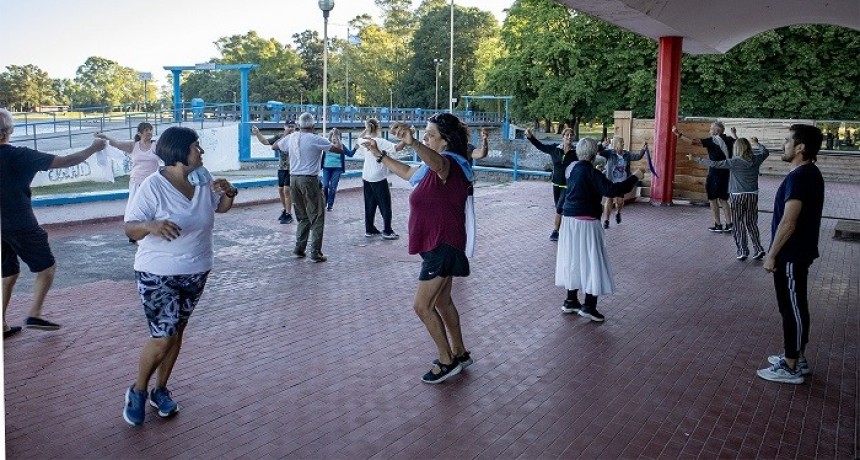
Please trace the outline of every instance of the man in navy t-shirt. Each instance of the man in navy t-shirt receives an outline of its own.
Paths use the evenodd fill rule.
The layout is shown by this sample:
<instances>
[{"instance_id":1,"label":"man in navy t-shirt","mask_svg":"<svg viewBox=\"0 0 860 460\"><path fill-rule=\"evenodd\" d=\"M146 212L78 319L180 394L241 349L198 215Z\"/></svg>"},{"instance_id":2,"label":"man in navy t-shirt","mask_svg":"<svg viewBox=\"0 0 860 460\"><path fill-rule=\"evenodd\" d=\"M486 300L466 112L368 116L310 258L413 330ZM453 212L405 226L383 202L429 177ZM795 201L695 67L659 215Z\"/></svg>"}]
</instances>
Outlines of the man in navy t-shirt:
<instances>
[{"instance_id":1,"label":"man in navy t-shirt","mask_svg":"<svg viewBox=\"0 0 860 460\"><path fill-rule=\"evenodd\" d=\"M36 274L33 299L29 314L24 323L25 327L47 330L57 330L59 325L41 318L42 304L53 281L55 270L55 260L48 244L47 233L39 226L32 208L30 184L37 172L50 169L71 167L80 163L96 152L105 148L106 140L95 139L91 145L83 150L67 156L57 156L22 147L12 146L9 142L15 127L11 113L4 109L0 109L0 233L2 260L3 312L3 327L4 339L20 332L21 326L10 327L6 322L5 314L20 271L19 258Z\"/></svg>"},{"instance_id":2,"label":"man in navy t-shirt","mask_svg":"<svg viewBox=\"0 0 860 460\"><path fill-rule=\"evenodd\" d=\"M818 242L824 199L824 182L820 171L815 164L823 139L821 129L809 125L795 124L789 128L790 134L785 141L782 160L792 164L792 169L779 187L775 198L773 219L771 228L772 238L771 246L764 263L765 270L774 274L774 282L779 310L782 317L784 340L784 353L769 357L770 367L758 370L757 375L764 379L776 382L798 384L803 383L805 375L811 372L804 354L807 342L810 322L807 294L808 268L819 255Z\"/></svg>"}]
</instances>

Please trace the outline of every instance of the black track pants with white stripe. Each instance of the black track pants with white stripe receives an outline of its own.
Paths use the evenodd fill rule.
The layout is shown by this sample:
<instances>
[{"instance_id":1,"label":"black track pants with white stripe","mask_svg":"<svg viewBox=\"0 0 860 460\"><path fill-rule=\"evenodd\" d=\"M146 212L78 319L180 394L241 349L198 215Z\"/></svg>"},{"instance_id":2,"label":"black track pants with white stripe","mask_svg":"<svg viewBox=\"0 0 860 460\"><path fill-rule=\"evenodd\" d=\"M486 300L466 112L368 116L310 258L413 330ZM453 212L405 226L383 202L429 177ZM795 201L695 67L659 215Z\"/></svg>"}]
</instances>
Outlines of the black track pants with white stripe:
<instances>
[{"instance_id":1,"label":"black track pants with white stripe","mask_svg":"<svg viewBox=\"0 0 860 460\"><path fill-rule=\"evenodd\" d=\"M807 285L809 270L809 264L785 262L777 262L774 277L774 283L779 310L782 317L785 356L790 359L797 359L800 352L805 350L808 339L810 323L807 294Z\"/></svg>"}]
</instances>

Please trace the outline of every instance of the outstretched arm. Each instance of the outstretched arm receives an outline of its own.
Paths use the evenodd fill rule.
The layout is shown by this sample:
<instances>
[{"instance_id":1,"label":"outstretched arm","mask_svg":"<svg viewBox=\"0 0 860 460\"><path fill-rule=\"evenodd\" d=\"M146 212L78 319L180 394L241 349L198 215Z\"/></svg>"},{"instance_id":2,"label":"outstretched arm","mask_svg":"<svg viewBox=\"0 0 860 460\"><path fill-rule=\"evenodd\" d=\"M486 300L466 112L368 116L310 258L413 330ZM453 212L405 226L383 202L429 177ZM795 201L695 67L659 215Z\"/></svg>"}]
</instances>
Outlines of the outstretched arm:
<instances>
[{"instance_id":1,"label":"outstretched arm","mask_svg":"<svg viewBox=\"0 0 860 460\"><path fill-rule=\"evenodd\" d=\"M129 153L133 151L135 141L119 141L112 138L100 132L93 134L96 138L104 140L110 145L124 152Z\"/></svg>"},{"instance_id":2,"label":"outstretched arm","mask_svg":"<svg viewBox=\"0 0 860 460\"><path fill-rule=\"evenodd\" d=\"M108 142L102 138L98 138L93 141L91 145L81 151L65 156L56 156L49 167L53 169L60 168L64 168L74 166L84 161L92 155L97 152L104 149Z\"/></svg>"},{"instance_id":3,"label":"outstretched arm","mask_svg":"<svg viewBox=\"0 0 860 460\"><path fill-rule=\"evenodd\" d=\"M264 145L270 145L270 144L269 140L265 138L266 137L260 132L258 127L254 125L252 125L251 130L252 132L258 140L260 142Z\"/></svg>"},{"instance_id":4,"label":"outstretched arm","mask_svg":"<svg viewBox=\"0 0 860 460\"><path fill-rule=\"evenodd\" d=\"M377 161L387 168L397 176L408 181L419 167L412 167L398 160L391 158L388 153L380 150L375 140L371 138L365 141L364 146L367 150L377 158Z\"/></svg>"},{"instance_id":5,"label":"outstretched arm","mask_svg":"<svg viewBox=\"0 0 860 460\"><path fill-rule=\"evenodd\" d=\"M691 138L683 134L678 130L676 126L673 126L672 131L680 141L682 139L690 144L696 146L702 146L701 141L698 139Z\"/></svg>"}]
</instances>

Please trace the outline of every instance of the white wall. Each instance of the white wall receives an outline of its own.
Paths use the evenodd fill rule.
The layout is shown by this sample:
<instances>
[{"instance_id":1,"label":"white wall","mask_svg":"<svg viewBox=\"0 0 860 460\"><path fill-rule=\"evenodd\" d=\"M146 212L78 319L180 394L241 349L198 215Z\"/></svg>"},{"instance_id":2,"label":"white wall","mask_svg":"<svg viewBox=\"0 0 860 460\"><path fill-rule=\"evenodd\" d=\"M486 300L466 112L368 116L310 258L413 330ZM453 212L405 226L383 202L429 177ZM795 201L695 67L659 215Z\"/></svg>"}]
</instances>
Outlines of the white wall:
<instances>
[{"instance_id":1,"label":"white wall","mask_svg":"<svg viewBox=\"0 0 860 460\"><path fill-rule=\"evenodd\" d=\"M123 161L109 160L114 173L107 172L107 162L100 164L95 154L84 162L71 168L61 168L37 173L30 186L35 187L89 181L112 182L112 178L130 174L131 164L127 157ZM200 144L204 151L203 160L204 166L212 172L236 171L240 169L238 142L239 125L221 127L196 130L200 138ZM275 158L270 147L262 145L252 137L251 142L252 150L251 154L252 158L263 158L270 159ZM80 151L81 147L50 152L62 156Z\"/></svg>"}]
</instances>

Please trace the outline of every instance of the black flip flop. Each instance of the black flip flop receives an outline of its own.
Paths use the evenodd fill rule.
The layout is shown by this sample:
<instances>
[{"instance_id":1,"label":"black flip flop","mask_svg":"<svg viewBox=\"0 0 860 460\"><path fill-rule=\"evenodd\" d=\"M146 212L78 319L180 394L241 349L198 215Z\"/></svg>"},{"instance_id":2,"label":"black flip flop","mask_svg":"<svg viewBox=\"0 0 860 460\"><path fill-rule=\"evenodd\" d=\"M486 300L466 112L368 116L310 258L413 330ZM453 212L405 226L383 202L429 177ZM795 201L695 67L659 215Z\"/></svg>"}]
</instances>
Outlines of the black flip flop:
<instances>
[{"instance_id":1,"label":"black flip flop","mask_svg":"<svg viewBox=\"0 0 860 460\"><path fill-rule=\"evenodd\" d=\"M7 330L3 331L4 340L5 339L11 337L21 332L22 328L19 326L12 326Z\"/></svg>"}]
</instances>

